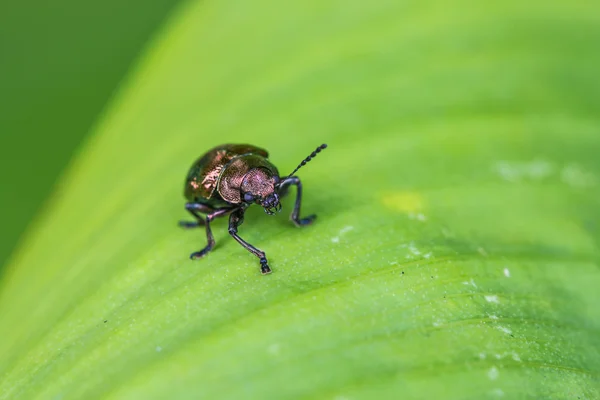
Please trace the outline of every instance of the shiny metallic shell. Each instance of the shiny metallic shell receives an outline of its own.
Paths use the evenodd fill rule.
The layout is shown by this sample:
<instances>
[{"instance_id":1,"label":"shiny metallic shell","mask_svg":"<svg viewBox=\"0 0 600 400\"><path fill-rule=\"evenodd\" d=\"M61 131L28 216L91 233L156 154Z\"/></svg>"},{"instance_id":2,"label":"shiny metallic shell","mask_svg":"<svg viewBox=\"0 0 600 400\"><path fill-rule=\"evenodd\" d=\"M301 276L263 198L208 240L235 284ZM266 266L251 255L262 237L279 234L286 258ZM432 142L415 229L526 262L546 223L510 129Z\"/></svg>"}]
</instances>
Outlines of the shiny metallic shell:
<instances>
[{"instance_id":1,"label":"shiny metallic shell","mask_svg":"<svg viewBox=\"0 0 600 400\"><path fill-rule=\"evenodd\" d=\"M241 186L244 178L252 169L254 174L260 176L265 185L265 195L272 192L275 184L279 179L278 171L276 167L268 161L266 157L260 155L249 153L233 158L224 168L218 180L217 191L224 200L232 204L238 204L242 202L241 195Z\"/></svg>"},{"instance_id":2,"label":"shiny metallic shell","mask_svg":"<svg viewBox=\"0 0 600 400\"><path fill-rule=\"evenodd\" d=\"M248 155L253 155L261 157L265 159L268 157L268 152L261 148L247 144L224 144L211 149L196 161L189 170L185 183L184 195L188 201L217 206L227 203L218 193L217 188L221 174L227 165L235 159L241 156ZM237 162L234 166L234 170L241 170Z\"/></svg>"}]
</instances>

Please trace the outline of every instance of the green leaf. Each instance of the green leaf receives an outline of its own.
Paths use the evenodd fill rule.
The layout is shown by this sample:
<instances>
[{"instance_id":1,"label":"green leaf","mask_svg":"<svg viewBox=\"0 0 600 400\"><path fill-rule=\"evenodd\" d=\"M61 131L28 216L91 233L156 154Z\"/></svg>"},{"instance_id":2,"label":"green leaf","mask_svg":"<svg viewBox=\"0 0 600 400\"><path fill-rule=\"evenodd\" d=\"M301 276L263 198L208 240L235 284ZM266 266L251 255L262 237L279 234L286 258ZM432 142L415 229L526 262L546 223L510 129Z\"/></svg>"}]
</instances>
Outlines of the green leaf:
<instances>
[{"instance_id":1,"label":"green leaf","mask_svg":"<svg viewBox=\"0 0 600 400\"><path fill-rule=\"evenodd\" d=\"M99 113L109 99L152 32L160 25L178 1L172 0L105 0L101 1L59 0L50 2L46 0L0 1L0 193L0 273L2 273L8 257L34 215L38 214L75 149L98 118Z\"/></svg>"},{"instance_id":2,"label":"green leaf","mask_svg":"<svg viewBox=\"0 0 600 400\"><path fill-rule=\"evenodd\" d=\"M192 2L173 18L135 72L69 170L54 201L16 255L2 283L0 295L0 399L280 398L359 399L391 398L598 398L600 369L599 251L600 143L598 120L600 17L593 3L466 2L321 1L284 2ZM203 231L180 231L175 222L188 216L183 209L182 182L191 162L213 145L225 142L248 142L270 149L271 159L285 174L323 141L330 147L299 172L304 184L303 212L320 216L313 226L296 230L283 213L275 218L253 208L239 232L245 239L267 252L274 274L261 277L258 261L228 236L225 220L213 224L218 247L204 259L190 262L188 254L205 246ZM293 198L287 198L283 210L290 212Z\"/></svg>"}]
</instances>

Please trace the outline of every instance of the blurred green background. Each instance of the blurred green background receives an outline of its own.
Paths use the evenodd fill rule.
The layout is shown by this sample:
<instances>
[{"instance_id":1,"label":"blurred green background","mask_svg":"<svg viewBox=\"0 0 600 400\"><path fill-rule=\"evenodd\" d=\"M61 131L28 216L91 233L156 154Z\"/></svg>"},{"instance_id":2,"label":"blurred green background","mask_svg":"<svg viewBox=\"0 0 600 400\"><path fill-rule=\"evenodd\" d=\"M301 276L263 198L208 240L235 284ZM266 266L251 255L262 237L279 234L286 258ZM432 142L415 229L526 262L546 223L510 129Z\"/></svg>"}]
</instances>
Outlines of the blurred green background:
<instances>
[{"instance_id":1,"label":"blurred green background","mask_svg":"<svg viewBox=\"0 0 600 400\"><path fill-rule=\"evenodd\" d=\"M25 2L11 1L0 1L0 270L21 234L51 196L57 179L78 146L99 117L100 113L133 62L179 0L131 1L109 0L98 2L68 0L46 1L34 0Z\"/></svg>"}]
</instances>

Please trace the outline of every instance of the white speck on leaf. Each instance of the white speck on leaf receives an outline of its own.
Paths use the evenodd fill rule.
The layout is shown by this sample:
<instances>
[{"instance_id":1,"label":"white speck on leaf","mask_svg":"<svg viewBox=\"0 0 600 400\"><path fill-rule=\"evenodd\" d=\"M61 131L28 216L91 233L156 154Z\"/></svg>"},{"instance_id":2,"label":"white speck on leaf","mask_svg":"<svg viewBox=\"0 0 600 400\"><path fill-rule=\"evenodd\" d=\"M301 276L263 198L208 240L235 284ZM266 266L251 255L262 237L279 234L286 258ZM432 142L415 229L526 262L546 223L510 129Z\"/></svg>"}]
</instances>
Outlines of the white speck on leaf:
<instances>
[{"instance_id":1,"label":"white speck on leaf","mask_svg":"<svg viewBox=\"0 0 600 400\"><path fill-rule=\"evenodd\" d=\"M354 227L352 226L347 226L345 227L340 230L340 234L344 234L354 229Z\"/></svg>"},{"instance_id":2,"label":"white speck on leaf","mask_svg":"<svg viewBox=\"0 0 600 400\"><path fill-rule=\"evenodd\" d=\"M520 179L520 173L510 162L506 161L498 161L494 166L494 170L504 179L508 181L515 182Z\"/></svg>"},{"instance_id":3,"label":"white speck on leaf","mask_svg":"<svg viewBox=\"0 0 600 400\"><path fill-rule=\"evenodd\" d=\"M521 362L520 356L516 353L513 352L512 355L512 359L515 361Z\"/></svg>"},{"instance_id":4,"label":"white speck on leaf","mask_svg":"<svg viewBox=\"0 0 600 400\"><path fill-rule=\"evenodd\" d=\"M156 352L161 352L162 351L162 347L160 346L158 346L155 348Z\"/></svg>"},{"instance_id":5,"label":"white speck on leaf","mask_svg":"<svg viewBox=\"0 0 600 400\"><path fill-rule=\"evenodd\" d=\"M531 180L542 180L552 175L556 168L548 161L538 159L526 162L498 161L493 168L499 176L508 181L513 182L517 182L528 179Z\"/></svg>"},{"instance_id":6,"label":"white speck on leaf","mask_svg":"<svg viewBox=\"0 0 600 400\"><path fill-rule=\"evenodd\" d=\"M504 271L504 275L507 277L510 277L510 272L508 268L504 268L503 273Z\"/></svg>"},{"instance_id":7,"label":"white speck on leaf","mask_svg":"<svg viewBox=\"0 0 600 400\"><path fill-rule=\"evenodd\" d=\"M267 350L268 350L269 354L274 355L278 355L280 350L280 345L275 343L269 346Z\"/></svg>"},{"instance_id":8,"label":"white speck on leaf","mask_svg":"<svg viewBox=\"0 0 600 400\"><path fill-rule=\"evenodd\" d=\"M338 232L338 236L332 237L331 239L332 243L339 243L340 241L340 237L346 233L354 229L354 227L352 226L345 226Z\"/></svg>"},{"instance_id":9,"label":"white speck on leaf","mask_svg":"<svg viewBox=\"0 0 600 400\"><path fill-rule=\"evenodd\" d=\"M485 295L485 300L491 303L499 303L499 300L497 295Z\"/></svg>"},{"instance_id":10,"label":"white speck on leaf","mask_svg":"<svg viewBox=\"0 0 600 400\"><path fill-rule=\"evenodd\" d=\"M512 331L510 329L503 326L498 325L497 328L499 330L507 334L511 335L512 333Z\"/></svg>"},{"instance_id":11,"label":"white speck on leaf","mask_svg":"<svg viewBox=\"0 0 600 400\"><path fill-rule=\"evenodd\" d=\"M555 168L550 162L543 160L535 160L525 164L526 170L526 174L532 179L537 180L545 178L549 176L553 173Z\"/></svg>"},{"instance_id":12,"label":"white speck on leaf","mask_svg":"<svg viewBox=\"0 0 600 400\"><path fill-rule=\"evenodd\" d=\"M411 242L409 246L409 250L412 254L416 256L421 255L421 251L418 250L414 244L414 243Z\"/></svg>"},{"instance_id":13,"label":"white speck on leaf","mask_svg":"<svg viewBox=\"0 0 600 400\"><path fill-rule=\"evenodd\" d=\"M465 281L461 283L464 285L469 286L469 285L474 287L477 288L477 286L473 279L470 279L470 281Z\"/></svg>"},{"instance_id":14,"label":"white speck on leaf","mask_svg":"<svg viewBox=\"0 0 600 400\"><path fill-rule=\"evenodd\" d=\"M594 186L596 183L596 177L590 172L585 170L580 166L576 164L569 164L562 169L561 174L561 180L571 186L576 187L584 188Z\"/></svg>"},{"instance_id":15,"label":"white speck on leaf","mask_svg":"<svg viewBox=\"0 0 600 400\"><path fill-rule=\"evenodd\" d=\"M498 320L499 318L495 315L489 315L489 318L493 320Z\"/></svg>"},{"instance_id":16,"label":"white speck on leaf","mask_svg":"<svg viewBox=\"0 0 600 400\"><path fill-rule=\"evenodd\" d=\"M420 213L409 213L408 215L410 219L415 220L415 219L419 221L423 222L427 220L427 218L424 214Z\"/></svg>"},{"instance_id":17,"label":"white speck on leaf","mask_svg":"<svg viewBox=\"0 0 600 400\"><path fill-rule=\"evenodd\" d=\"M563 182L572 187L585 188L594 186L598 183L598 179L592 172L585 170L582 166L575 163L568 164L561 168L559 168L547 161L539 159L527 162L505 161L497 161L493 166L493 170L503 179L510 182L520 182L526 180L542 180L552 176L558 176Z\"/></svg>"},{"instance_id":18,"label":"white speck on leaf","mask_svg":"<svg viewBox=\"0 0 600 400\"><path fill-rule=\"evenodd\" d=\"M403 244L399 246L402 248L407 248L409 252L410 253L405 256L406 259L414 259L414 257L422 256L422 252L415 246L414 242L410 242L409 244Z\"/></svg>"},{"instance_id":19,"label":"white speck on leaf","mask_svg":"<svg viewBox=\"0 0 600 400\"><path fill-rule=\"evenodd\" d=\"M490 368L488 372L488 376L490 380L495 380L499 377L499 373L498 369L494 366Z\"/></svg>"},{"instance_id":20,"label":"white speck on leaf","mask_svg":"<svg viewBox=\"0 0 600 400\"><path fill-rule=\"evenodd\" d=\"M492 390L492 394L498 397L502 397L504 396L504 392L503 390L499 388L496 388Z\"/></svg>"},{"instance_id":21,"label":"white speck on leaf","mask_svg":"<svg viewBox=\"0 0 600 400\"><path fill-rule=\"evenodd\" d=\"M486 359L486 354L482 352L483 353L479 353L479 358L482 360Z\"/></svg>"}]
</instances>

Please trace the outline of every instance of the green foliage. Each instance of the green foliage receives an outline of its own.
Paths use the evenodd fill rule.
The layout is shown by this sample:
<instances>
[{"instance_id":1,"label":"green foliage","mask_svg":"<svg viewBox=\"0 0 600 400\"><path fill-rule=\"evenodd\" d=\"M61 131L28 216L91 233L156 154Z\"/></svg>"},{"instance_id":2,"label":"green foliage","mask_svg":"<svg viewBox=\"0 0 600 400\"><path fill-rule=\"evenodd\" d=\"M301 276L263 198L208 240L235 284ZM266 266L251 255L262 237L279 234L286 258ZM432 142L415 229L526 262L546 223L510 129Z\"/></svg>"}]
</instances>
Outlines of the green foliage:
<instances>
[{"instance_id":1,"label":"green foliage","mask_svg":"<svg viewBox=\"0 0 600 400\"><path fill-rule=\"evenodd\" d=\"M6 260L18 239L49 196L60 172L64 169L76 148L99 117L99 112L107 102L117 85L152 33L178 0L107 0L99 1L61 0L0 1L0 251L0 270L4 267Z\"/></svg>"},{"instance_id":2,"label":"green foliage","mask_svg":"<svg viewBox=\"0 0 600 400\"><path fill-rule=\"evenodd\" d=\"M537 2L439 3L302 1L289 3L262 0L251 2L194 2L174 18L124 88L63 182L63 192L31 233L10 268L0 292L0 398L128 398L317 398L321 399L422 398L598 398L600 366L599 254L600 140L597 127L600 55L597 51L600 27L595 5ZM203 260L189 261L187 255L205 245L203 231L180 231L175 222L186 217L181 194L186 168L206 149L221 142L249 142L269 149L273 162L285 173L323 141L331 146L300 172L305 187L303 211L320 216L313 226L296 230L283 214L269 218L259 208L250 211L239 233L267 253L274 274L261 277L257 260L227 236L225 220L214 223L217 249ZM290 212L292 199L287 198L283 210Z\"/></svg>"}]
</instances>

